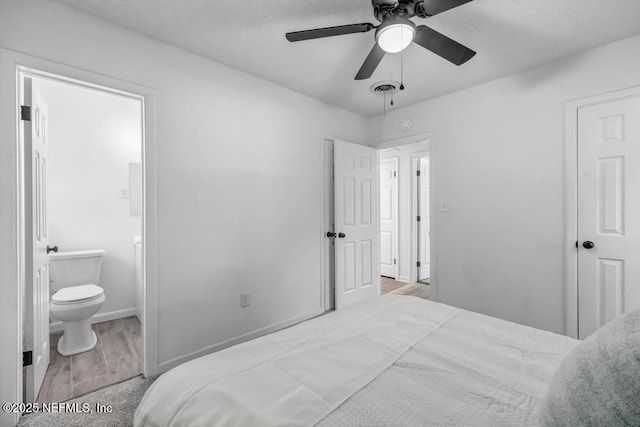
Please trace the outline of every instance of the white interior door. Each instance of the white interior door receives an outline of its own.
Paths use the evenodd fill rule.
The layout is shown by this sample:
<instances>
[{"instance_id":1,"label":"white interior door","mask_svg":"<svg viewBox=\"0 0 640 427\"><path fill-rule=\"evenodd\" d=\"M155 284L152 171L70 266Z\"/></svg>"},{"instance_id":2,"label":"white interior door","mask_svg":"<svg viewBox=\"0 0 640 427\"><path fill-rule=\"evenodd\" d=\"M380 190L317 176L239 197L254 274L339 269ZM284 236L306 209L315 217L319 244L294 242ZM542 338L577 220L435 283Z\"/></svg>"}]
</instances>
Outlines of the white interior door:
<instances>
[{"instance_id":1,"label":"white interior door","mask_svg":"<svg viewBox=\"0 0 640 427\"><path fill-rule=\"evenodd\" d=\"M380 160L380 274L397 279L397 255L398 237L397 232L398 228L398 180L397 176L398 166L398 157L394 157Z\"/></svg>"},{"instance_id":2,"label":"white interior door","mask_svg":"<svg viewBox=\"0 0 640 427\"><path fill-rule=\"evenodd\" d=\"M335 293L336 310L341 308L380 294L379 259L379 245L378 160L377 151L369 147L340 141L334 141L334 157L335 231L338 235L335 239Z\"/></svg>"},{"instance_id":3,"label":"white interior door","mask_svg":"<svg viewBox=\"0 0 640 427\"><path fill-rule=\"evenodd\" d=\"M25 263L26 271L25 292L24 347L25 351L32 351L32 364L26 368L26 402L34 402L37 396L48 366L50 357L49 338L49 275L47 251L48 237L47 210L47 147L48 109L37 88L36 82L25 76L23 83L23 105L30 106L30 120L22 120L25 155L25 191Z\"/></svg>"},{"instance_id":4,"label":"white interior door","mask_svg":"<svg viewBox=\"0 0 640 427\"><path fill-rule=\"evenodd\" d=\"M429 157L422 157L418 159L420 173L418 182L419 200L419 210L418 214L421 220L418 222L419 242L419 260L420 264L418 280L424 282L428 281L430 277L430 261L431 257L430 230L430 184L429 179L430 175L429 166Z\"/></svg>"},{"instance_id":5,"label":"white interior door","mask_svg":"<svg viewBox=\"0 0 640 427\"><path fill-rule=\"evenodd\" d=\"M598 328L622 313L640 306L640 96L580 108L578 112L578 287L579 338L586 338Z\"/></svg>"}]
</instances>

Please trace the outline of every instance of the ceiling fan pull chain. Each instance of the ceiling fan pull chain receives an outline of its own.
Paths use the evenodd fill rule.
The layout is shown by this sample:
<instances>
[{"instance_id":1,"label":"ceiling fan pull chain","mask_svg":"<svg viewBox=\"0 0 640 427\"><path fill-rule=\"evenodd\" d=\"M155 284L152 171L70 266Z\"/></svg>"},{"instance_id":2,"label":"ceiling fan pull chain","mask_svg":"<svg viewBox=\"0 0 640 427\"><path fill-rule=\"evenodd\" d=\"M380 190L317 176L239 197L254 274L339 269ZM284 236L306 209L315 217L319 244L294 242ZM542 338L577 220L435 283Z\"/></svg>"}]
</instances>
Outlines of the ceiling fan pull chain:
<instances>
[{"instance_id":1,"label":"ceiling fan pull chain","mask_svg":"<svg viewBox=\"0 0 640 427\"><path fill-rule=\"evenodd\" d=\"M395 69L395 55L391 55L389 63L390 63L390 79L392 82L393 78Z\"/></svg>"},{"instance_id":2,"label":"ceiling fan pull chain","mask_svg":"<svg viewBox=\"0 0 640 427\"><path fill-rule=\"evenodd\" d=\"M399 90L404 90L403 77L403 51L400 52L401 56L401 77Z\"/></svg>"},{"instance_id":3,"label":"ceiling fan pull chain","mask_svg":"<svg viewBox=\"0 0 640 427\"><path fill-rule=\"evenodd\" d=\"M383 117L386 118L386 91L384 94L383 109L384 113Z\"/></svg>"},{"instance_id":4,"label":"ceiling fan pull chain","mask_svg":"<svg viewBox=\"0 0 640 427\"><path fill-rule=\"evenodd\" d=\"M401 64L400 68L401 74L400 85L399 89L402 90L404 90L403 79L403 54L404 50L403 48L400 52L400 58ZM404 45L402 42L404 31L401 31L400 36L401 34L401 44Z\"/></svg>"}]
</instances>

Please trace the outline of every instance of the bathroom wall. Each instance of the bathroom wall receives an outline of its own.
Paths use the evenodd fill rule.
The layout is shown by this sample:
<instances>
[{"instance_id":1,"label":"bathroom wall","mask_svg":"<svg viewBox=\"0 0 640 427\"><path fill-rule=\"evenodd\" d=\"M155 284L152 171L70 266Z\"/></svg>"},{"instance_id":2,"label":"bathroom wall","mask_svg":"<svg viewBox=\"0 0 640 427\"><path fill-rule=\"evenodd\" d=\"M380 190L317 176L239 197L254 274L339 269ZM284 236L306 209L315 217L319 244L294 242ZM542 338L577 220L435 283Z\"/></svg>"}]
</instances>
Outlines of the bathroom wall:
<instances>
[{"instance_id":1,"label":"bathroom wall","mask_svg":"<svg viewBox=\"0 0 640 427\"><path fill-rule=\"evenodd\" d=\"M58 246L60 251L67 251L102 248L106 250L103 264L100 284L105 290L106 300L98 314L133 315L136 304L136 287L134 237L141 234L141 217L130 215L129 192L129 163L141 162L141 117L139 101L100 92L42 80L38 82L49 111L49 155L47 199L50 233L49 244Z\"/></svg>"}]
</instances>

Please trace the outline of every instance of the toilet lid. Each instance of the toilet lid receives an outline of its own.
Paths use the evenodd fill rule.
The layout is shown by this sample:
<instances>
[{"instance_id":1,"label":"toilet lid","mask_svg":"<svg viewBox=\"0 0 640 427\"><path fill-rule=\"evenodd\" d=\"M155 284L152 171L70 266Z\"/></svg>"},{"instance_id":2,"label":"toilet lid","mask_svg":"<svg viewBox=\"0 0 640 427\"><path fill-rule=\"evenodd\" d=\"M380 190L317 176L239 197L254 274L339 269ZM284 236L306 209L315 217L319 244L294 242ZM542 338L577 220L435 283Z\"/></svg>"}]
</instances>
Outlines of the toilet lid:
<instances>
[{"instance_id":1,"label":"toilet lid","mask_svg":"<svg viewBox=\"0 0 640 427\"><path fill-rule=\"evenodd\" d=\"M86 284L88 285L73 286L60 289L52 296L52 302L61 304L79 302L98 298L104 294L104 290L99 286L92 284Z\"/></svg>"}]
</instances>

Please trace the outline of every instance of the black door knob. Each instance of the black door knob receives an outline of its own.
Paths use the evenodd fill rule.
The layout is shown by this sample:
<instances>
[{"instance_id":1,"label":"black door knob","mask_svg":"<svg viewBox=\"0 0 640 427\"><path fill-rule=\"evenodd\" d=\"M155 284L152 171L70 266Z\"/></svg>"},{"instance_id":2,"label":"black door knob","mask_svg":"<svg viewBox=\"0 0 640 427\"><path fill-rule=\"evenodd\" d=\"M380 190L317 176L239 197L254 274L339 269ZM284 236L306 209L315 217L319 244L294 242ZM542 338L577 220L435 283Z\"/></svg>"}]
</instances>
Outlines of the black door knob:
<instances>
[{"instance_id":1,"label":"black door knob","mask_svg":"<svg viewBox=\"0 0 640 427\"><path fill-rule=\"evenodd\" d=\"M595 247L595 244L591 241L586 241L582 243L583 247L587 249L591 249Z\"/></svg>"},{"instance_id":2,"label":"black door knob","mask_svg":"<svg viewBox=\"0 0 640 427\"><path fill-rule=\"evenodd\" d=\"M340 238L342 238L346 237L345 233L341 232L338 234L339 239Z\"/></svg>"},{"instance_id":3,"label":"black door knob","mask_svg":"<svg viewBox=\"0 0 640 427\"><path fill-rule=\"evenodd\" d=\"M51 252L58 252L58 247L56 246L51 247L47 245L46 251L47 249L47 254Z\"/></svg>"},{"instance_id":4,"label":"black door knob","mask_svg":"<svg viewBox=\"0 0 640 427\"><path fill-rule=\"evenodd\" d=\"M326 234L326 238L327 237L331 238L336 236L336 233L334 232L327 232Z\"/></svg>"}]
</instances>

